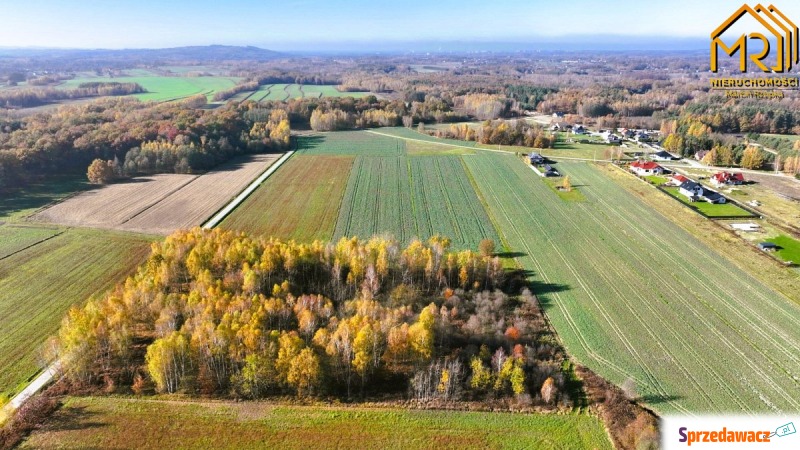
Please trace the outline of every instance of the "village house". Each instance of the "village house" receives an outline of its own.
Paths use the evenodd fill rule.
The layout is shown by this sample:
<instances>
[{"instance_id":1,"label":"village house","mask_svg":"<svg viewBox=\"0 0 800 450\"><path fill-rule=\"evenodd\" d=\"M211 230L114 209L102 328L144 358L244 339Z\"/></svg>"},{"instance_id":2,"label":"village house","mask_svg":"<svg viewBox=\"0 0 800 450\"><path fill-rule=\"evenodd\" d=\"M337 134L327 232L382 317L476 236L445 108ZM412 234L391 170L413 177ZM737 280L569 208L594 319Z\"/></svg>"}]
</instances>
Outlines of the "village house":
<instances>
[{"instance_id":1,"label":"village house","mask_svg":"<svg viewBox=\"0 0 800 450\"><path fill-rule=\"evenodd\" d=\"M744 183L744 177L742 173L732 173L724 171L715 174L710 178L710 182L715 186L736 185L740 185Z\"/></svg>"},{"instance_id":2,"label":"village house","mask_svg":"<svg viewBox=\"0 0 800 450\"><path fill-rule=\"evenodd\" d=\"M544 162L544 158L541 154L534 152L533 152L529 154L529 160L530 164L541 164Z\"/></svg>"},{"instance_id":3,"label":"village house","mask_svg":"<svg viewBox=\"0 0 800 450\"><path fill-rule=\"evenodd\" d=\"M680 159L681 158L676 157L672 154L664 150L662 150L658 152L651 155L651 157L655 160L664 161L668 161Z\"/></svg>"},{"instance_id":4,"label":"village house","mask_svg":"<svg viewBox=\"0 0 800 450\"><path fill-rule=\"evenodd\" d=\"M659 175L664 174L664 168L656 163L651 161L636 161L630 164L630 171L640 176Z\"/></svg>"},{"instance_id":5,"label":"village house","mask_svg":"<svg viewBox=\"0 0 800 450\"><path fill-rule=\"evenodd\" d=\"M702 200L711 203L720 203L718 204L726 203L727 199L717 192L706 188L700 184L688 179L679 186L679 193L687 197L691 202Z\"/></svg>"},{"instance_id":6,"label":"village house","mask_svg":"<svg viewBox=\"0 0 800 450\"><path fill-rule=\"evenodd\" d=\"M690 180L689 178L681 174L673 174L668 180L666 184L670 185L671 186L679 186L683 183Z\"/></svg>"}]
</instances>

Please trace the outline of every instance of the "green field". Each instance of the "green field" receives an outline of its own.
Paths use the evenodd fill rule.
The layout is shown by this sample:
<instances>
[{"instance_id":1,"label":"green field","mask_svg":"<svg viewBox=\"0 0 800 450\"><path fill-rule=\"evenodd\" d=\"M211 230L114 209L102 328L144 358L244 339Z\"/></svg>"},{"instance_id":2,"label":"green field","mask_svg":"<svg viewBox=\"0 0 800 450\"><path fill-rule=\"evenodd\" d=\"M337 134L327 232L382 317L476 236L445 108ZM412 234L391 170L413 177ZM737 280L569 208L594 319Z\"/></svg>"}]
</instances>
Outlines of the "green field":
<instances>
[{"instance_id":1,"label":"green field","mask_svg":"<svg viewBox=\"0 0 800 450\"><path fill-rule=\"evenodd\" d=\"M344 97L348 96L358 98L369 95L369 92L342 92L338 90L332 85L310 85L288 84L273 84L261 86L255 91L244 92L236 95L232 100L239 101L249 100L258 102L261 101L276 100L281 101L298 98Z\"/></svg>"},{"instance_id":2,"label":"green field","mask_svg":"<svg viewBox=\"0 0 800 450\"><path fill-rule=\"evenodd\" d=\"M210 102L216 92L228 89L237 84L242 79L235 77L183 77L161 76L154 74L149 74L145 72L135 76L113 77L82 77L69 80L60 85L59 88L68 89L77 88L79 84L86 82L105 82L138 83L149 92L141 94L136 94L132 97L145 101L167 101L176 100L199 94L206 94Z\"/></svg>"},{"instance_id":3,"label":"green field","mask_svg":"<svg viewBox=\"0 0 800 450\"><path fill-rule=\"evenodd\" d=\"M332 237L344 190L353 160L352 156L306 155L301 153L293 156L260 187L238 207L221 223L220 227L259 234L303 241L318 239L328 242Z\"/></svg>"},{"instance_id":4,"label":"green field","mask_svg":"<svg viewBox=\"0 0 800 450\"><path fill-rule=\"evenodd\" d=\"M299 153L306 155L336 155L359 156L402 156L407 154L404 140L363 131L338 131L340 132L319 133L298 139Z\"/></svg>"},{"instance_id":5,"label":"green field","mask_svg":"<svg viewBox=\"0 0 800 450\"><path fill-rule=\"evenodd\" d=\"M754 215L733 203L714 204L703 201L690 202L686 196L680 194L678 187L664 187L663 190L673 197L677 199L689 208L700 212L710 218L737 217L754 217Z\"/></svg>"},{"instance_id":6,"label":"green field","mask_svg":"<svg viewBox=\"0 0 800 450\"><path fill-rule=\"evenodd\" d=\"M416 237L424 240L436 234L450 238L454 247L476 249L482 239L488 238L500 243L496 233L471 185L460 158L456 156L414 157L369 157L357 157L351 172L335 231L335 238L354 236L365 238L378 234L389 233L403 243L407 243Z\"/></svg>"},{"instance_id":7,"label":"green field","mask_svg":"<svg viewBox=\"0 0 800 450\"><path fill-rule=\"evenodd\" d=\"M645 402L660 413L744 411L750 412L797 411L800 406L798 374L800 370L800 308L725 259L604 175L601 169L585 163L560 163L586 197L586 202L558 202L555 193L517 158L495 153L463 158L488 202L490 216L513 251L525 253L517 260L533 274L534 288L551 321L570 354L616 384L631 378Z\"/></svg>"},{"instance_id":8,"label":"green field","mask_svg":"<svg viewBox=\"0 0 800 450\"><path fill-rule=\"evenodd\" d=\"M53 237L64 231L56 227L48 228L23 225L9 224L11 225L0 225L0 261L16 253L21 252L28 248Z\"/></svg>"},{"instance_id":9,"label":"green field","mask_svg":"<svg viewBox=\"0 0 800 450\"><path fill-rule=\"evenodd\" d=\"M776 137L786 139L792 141L800 140L800 135L790 134L778 134L762 133L761 136Z\"/></svg>"},{"instance_id":10,"label":"green field","mask_svg":"<svg viewBox=\"0 0 800 450\"><path fill-rule=\"evenodd\" d=\"M0 329L0 393L13 394L41 368L41 351L45 340L56 332L66 311L71 305L82 303L90 296L105 290L131 273L148 254L150 238L144 236L93 230L70 229L50 239L45 238L56 233L50 228L38 230L30 227L14 227L7 224L0 226L1 248L8 254L8 242L14 243L14 248L28 244L26 249L0 259L0 315L3 325Z\"/></svg>"},{"instance_id":11,"label":"green field","mask_svg":"<svg viewBox=\"0 0 800 450\"><path fill-rule=\"evenodd\" d=\"M191 402L114 398L71 397L44 426L33 433L19 448L61 448L66 444L71 448L132 448L165 449L179 448L250 449L323 449L448 448L471 449L513 448L546 449L612 449L611 444L599 419L586 415L561 415L434 411L378 408L317 406L283 406L260 402Z\"/></svg>"},{"instance_id":12,"label":"green field","mask_svg":"<svg viewBox=\"0 0 800 450\"><path fill-rule=\"evenodd\" d=\"M392 136L404 139L450 144L451 146L460 147L476 148L478 144L473 141L465 141L450 139L439 138L424 134L408 128L402 127L391 127L389 128L380 128L369 131L375 134L386 135Z\"/></svg>"},{"instance_id":13,"label":"green field","mask_svg":"<svg viewBox=\"0 0 800 450\"><path fill-rule=\"evenodd\" d=\"M776 253L777 253L780 258L787 262L800 263L800 241L785 235L780 235L775 238L767 239L768 242L774 243L781 247Z\"/></svg>"}]
</instances>

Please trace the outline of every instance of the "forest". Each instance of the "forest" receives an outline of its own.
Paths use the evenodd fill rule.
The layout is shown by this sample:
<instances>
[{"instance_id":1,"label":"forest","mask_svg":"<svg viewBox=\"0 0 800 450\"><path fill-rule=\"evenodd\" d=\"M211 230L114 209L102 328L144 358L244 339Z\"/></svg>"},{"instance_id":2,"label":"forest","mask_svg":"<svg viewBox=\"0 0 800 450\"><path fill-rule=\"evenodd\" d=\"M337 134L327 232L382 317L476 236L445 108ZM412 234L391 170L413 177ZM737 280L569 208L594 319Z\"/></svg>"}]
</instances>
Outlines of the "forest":
<instances>
[{"instance_id":1,"label":"forest","mask_svg":"<svg viewBox=\"0 0 800 450\"><path fill-rule=\"evenodd\" d=\"M184 392L246 399L288 395L349 399L386 395L425 402L459 400L513 401L552 407L571 407L574 393L562 350L549 332L535 297L526 289L518 291L494 254L494 242L487 240L475 251L450 251L448 238L436 236L426 243L414 241L403 249L394 240L345 238L334 244L288 242L219 230L178 231L161 243L153 243L151 256L138 272L103 296L68 311L55 346L70 380L78 386L95 386L110 392Z\"/></svg>"},{"instance_id":2,"label":"forest","mask_svg":"<svg viewBox=\"0 0 800 450\"><path fill-rule=\"evenodd\" d=\"M107 181L111 178L156 173L190 173L207 170L238 155L283 150L290 145L290 127L287 115L279 111L256 116L248 115L249 106L233 104L211 110L198 109L207 103L205 96L200 95L181 102L157 104L124 98L112 98L81 105L64 106L55 111L19 118L11 116L0 117L0 186L19 186L45 176L84 171L97 159L107 163L109 168L92 181Z\"/></svg>"}]
</instances>

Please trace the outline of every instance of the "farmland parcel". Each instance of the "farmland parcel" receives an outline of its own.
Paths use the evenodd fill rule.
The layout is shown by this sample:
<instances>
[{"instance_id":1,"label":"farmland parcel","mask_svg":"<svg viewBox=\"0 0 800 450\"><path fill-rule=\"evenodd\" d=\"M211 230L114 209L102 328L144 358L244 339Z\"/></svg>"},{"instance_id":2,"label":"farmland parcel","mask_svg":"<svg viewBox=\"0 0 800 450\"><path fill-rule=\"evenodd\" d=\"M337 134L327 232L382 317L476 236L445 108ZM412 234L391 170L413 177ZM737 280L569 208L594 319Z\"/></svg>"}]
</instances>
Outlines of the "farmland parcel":
<instances>
[{"instance_id":1,"label":"farmland parcel","mask_svg":"<svg viewBox=\"0 0 800 450\"><path fill-rule=\"evenodd\" d=\"M490 213L513 250L525 253L518 261L533 273L540 297L558 333L571 354L617 384L631 378L645 401L661 412L788 411L800 408L797 396L800 368L800 308L735 266L588 165L583 163L562 164L588 199L584 202L564 202L516 158L497 154L463 157L488 203Z\"/></svg>"},{"instance_id":2,"label":"farmland parcel","mask_svg":"<svg viewBox=\"0 0 800 450\"><path fill-rule=\"evenodd\" d=\"M387 448L387 442L391 448L501 448L572 449L591 448L600 450L612 448L601 422L590 415L555 415L437 411L347 407L319 407L280 406L262 402L211 402L195 403L113 398L77 398L68 399L65 405L46 426L33 434L20 448L52 448L66 442L75 447L126 448L298 448Z\"/></svg>"},{"instance_id":3,"label":"farmland parcel","mask_svg":"<svg viewBox=\"0 0 800 450\"><path fill-rule=\"evenodd\" d=\"M83 303L89 296L105 290L128 275L147 255L151 239L144 236L92 230L37 229L28 227L13 227L8 224L0 226L0 250L5 256L0 256L0 313L3 322L0 328L0 394L16 392L19 385L39 370L45 340L56 332L65 312L71 305ZM5 244L13 243L13 249Z\"/></svg>"},{"instance_id":4,"label":"farmland parcel","mask_svg":"<svg viewBox=\"0 0 800 450\"><path fill-rule=\"evenodd\" d=\"M137 178L83 193L51 207L35 215L34 219L61 224L123 230L166 235L177 229L197 226L221 208L278 159L280 155L272 154L253 156L228 163L212 171L202 175L163 174Z\"/></svg>"}]
</instances>

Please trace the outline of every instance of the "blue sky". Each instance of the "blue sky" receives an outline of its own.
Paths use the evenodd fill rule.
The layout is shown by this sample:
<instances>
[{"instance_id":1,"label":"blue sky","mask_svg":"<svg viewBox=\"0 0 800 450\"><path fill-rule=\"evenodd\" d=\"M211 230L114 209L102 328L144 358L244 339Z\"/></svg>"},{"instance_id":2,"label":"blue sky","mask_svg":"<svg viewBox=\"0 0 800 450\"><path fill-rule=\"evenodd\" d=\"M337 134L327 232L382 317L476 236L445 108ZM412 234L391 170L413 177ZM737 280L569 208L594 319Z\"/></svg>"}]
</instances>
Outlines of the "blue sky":
<instances>
[{"instance_id":1,"label":"blue sky","mask_svg":"<svg viewBox=\"0 0 800 450\"><path fill-rule=\"evenodd\" d=\"M404 0L387 2L358 0L350 1L290 0L286 1L222 0L9 0L0 9L0 47L20 47L135 48L217 44L252 45L279 50L310 50L318 46L336 47L336 43L366 43L428 41L483 41L522 42L545 38L604 35L697 37L707 39L711 30L742 4L740 0L675 0L667 1L513 0ZM775 5L796 22L800 22L800 1L775 0Z\"/></svg>"}]
</instances>

